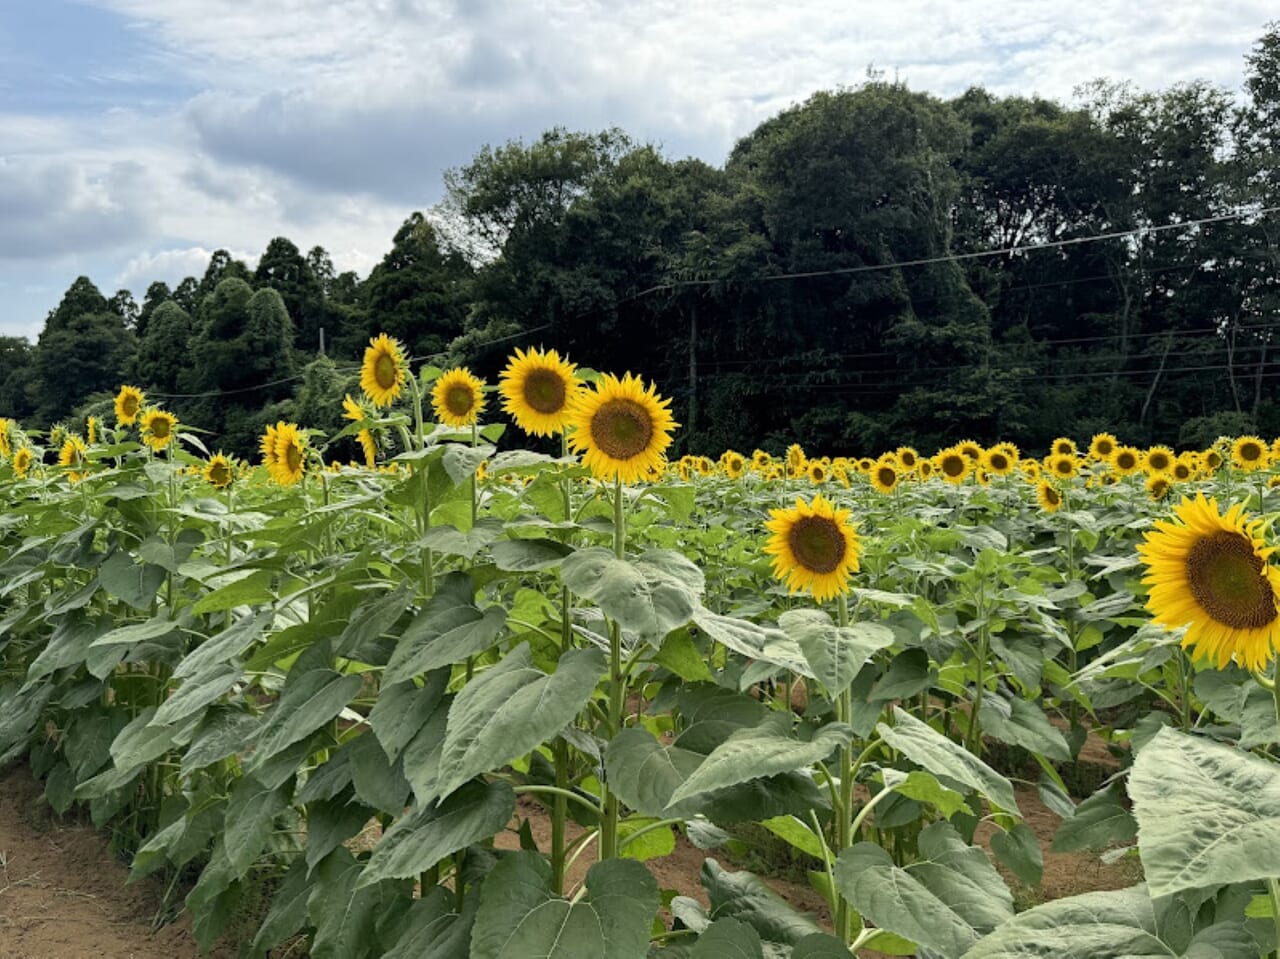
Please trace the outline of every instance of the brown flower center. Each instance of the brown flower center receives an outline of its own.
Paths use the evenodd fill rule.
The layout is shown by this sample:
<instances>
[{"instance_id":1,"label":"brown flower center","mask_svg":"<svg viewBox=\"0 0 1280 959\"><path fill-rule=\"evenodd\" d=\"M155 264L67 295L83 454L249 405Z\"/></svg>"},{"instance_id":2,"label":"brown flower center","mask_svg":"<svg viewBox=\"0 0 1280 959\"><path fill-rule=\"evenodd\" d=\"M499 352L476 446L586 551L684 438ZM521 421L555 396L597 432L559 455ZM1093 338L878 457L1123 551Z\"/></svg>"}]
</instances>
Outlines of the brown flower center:
<instances>
[{"instance_id":1,"label":"brown flower center","mask_svg":"<svg viewBox=\"0 0 1280 959\"><path fill-rule=\"evenodd\" d=\"M122 411L127 416L133 416L138 412L139 406L139 401L137 397L131 394L129 394L124 397L122 404Z\"/></svg>"},{"instance_id":2,"label":"brown flower center","mask_svg":"<svg viewBox=\"0 0 1280 959\"><path fill-rule=\"evenodd\" d=\"M794 522L788 532L788 545L798 564L811 572L825 574L834 572L845 558L847 547L847 541L839 526L830 518L818 516L805 516Z\"/></svg>"},{"instance_id":3,"label":"brown flower center","mask_svg":"<svg viewBox=\"0 0 1280 959\"><path fill-rule=\"evenodd\" d=\"M892 467L882 466L877 470L877 479L880 484L885 487L893 487L897 481L897 473Z\"/></svg>"},{"instance_id":4,"label":"brown flower center","mask_svg":"<svg viewBox=\"0 0 1280 959\"><path fill-rule=\"evenodd\" d=\"M1259 445L1251 442L1241 445L1239 452L1242 459L1248 462L1258 461L1261 457L1262 451Z\"/></svg>"},{"instance_id":5,"label":"brown flower center","mask_svg":"<svg viewBox=\"0 0 1280 959\"><path fill-rule=\"evenodd\" d=\"M626 460L641 454L647 449L654 434L654 426L647 410L640 404L628 398L615 398L604 403L593 415L590 422L590 434L594 445L611 458L617 460Z\"/></svg>"},{"instance_id":6,"label":"brown flower center","mask_svg":"<svg viewBox=\"0 0 1280 959\"><path fill-rule=\"evenodd\" d=\"M1099 457L1108 457L1113 451L1113 444L1108 440L1099 440L1096 445L1096 452Z\"/></svg>"},{"instance_id":7,"label":"brown flower center","mask_svg":"<svg viewBox=\"0 0 1280 959\"><path fill-rule=\"evenodd\" d=\"M1130 470L1136 467L1136 458L1130 453L1119 453L1116 459L1116 467L1123 470Z\"/></svg>"},{"instance_id":8,"label":"brown flower center","mask_svg":"<svg viewBox=\"0 0 1280 959\"><path fill-rule=\"evenodd\" d=\"M161 439L167 438L170 433L170 425L168 420L163 417L155 417L149 425L149 430L156 438Z\"/></svg>"},{"instance_id":9,"label":"brown flower center","mask_svg":"<svg viewBox=\"0 0 1280 959\"><path fill-rule=\"evenodd\" d=\"M1046 485L1043 491L1045 502L1051 506L1058 506L1061 502L1061 497L1056 488Z\"/></svg>"},{"instance_id":10,"label":"brown flower center","mask_svg":"<svg viewBox=\"0 0 1280 959\"><path fill-rule=\"evenodd\" d=\"M211 465L209 473L210 482L214 485L220 487L229 484L231 477L230 470L228 464L221 462L216 462Z\"/></svg>"},{"instance_id":11,"label":"brown flower center","mask_svg":"<svg viewBox=\"0 0 1280 959\"><path fill-rule=\"evenodd\" d=\"M1199 605L1216 621L1236 629L1261 628L1273 622L1277 616L1275 598L1269 580L1261 573L1263 562L1256 554L1249 539L1237 532L1223 530L1201 538L1188 551L1186 566L1191 592Z\"/></svg>"},{"instance_id":12,"label":"brown flower center","mask_svg":"<svg viewBox=\"0 0 1280 959\"><path fill-rule=\"evenodd\" d=\"M1161 452L1157 452L1150 455L1148 459L1148 463L1151 468L1157 471L1167 471L1169 467L1170 463L1168 456Z\"/></svg>"},{"instance_id":13,"label":"brown flower center","mask_svg":"<svg viewBox=\"0 0 1280 959\"><path fill-rule=\"evenodd\" d=\"M966 465L965 460L962 455L950 455L943 458L940 464L941 471L946 475L953 478L961 476L965 471Z\"/></svg>"},{"instance_id":14,"label":"brown flower center","mask_svg":"<svg viewBox=\"0 0 1280 959\"><path fill-rule=\"evenodd\" d=\"M546 414L558 413L564 408L567 394L566 385L562 376L553 370L547 369L537 369L530 372L524 382L524 398L526 403L539 413Z\"/></svg>"},{"instance_id":15,"label":"brown flower center","mask_svg":"<svg viewBox=\"0 0 1280 959\"><path fill-rule=\"evenodd\" d=\"M990 466L993 471L1000 472L1009 469L1009 463L1003 454L995 453L990 456L989 461Z\"/></svg>"},{"instance_id":16,"label":"brown flower center","mask_svg":"<svg viewBox=\"0 0 1280 959\"><path fill-rule=\"evenodd\" d=\"M464 417L471 412L475 404L475 394L469 385L460 383L452 386L445 392L444 404L451 414L458 417Z\"/></svg>"},{"instance_id":17,"label":"brown flower center","mask_svg":"<svg viewBox=\"0 0 1280 959\"><path fill-rule=\"evenodd\" d=\"M284 453L284 461L290 473L296 473L301 471L303 463L303 451L300 445L291 441L286 446Z\"/></svg>"},{"instance_id":18,"label":"brown flower center","mask_svg":"<svg viewBox=\"0 0 1280 959\"><path fill-rule=\"evenodd\" d=\"M396 385L398 371L396 361L390 353L383 351L376 357L373 370L375 382L383 390L390 390Z\"/></svg>"}]
</instances>

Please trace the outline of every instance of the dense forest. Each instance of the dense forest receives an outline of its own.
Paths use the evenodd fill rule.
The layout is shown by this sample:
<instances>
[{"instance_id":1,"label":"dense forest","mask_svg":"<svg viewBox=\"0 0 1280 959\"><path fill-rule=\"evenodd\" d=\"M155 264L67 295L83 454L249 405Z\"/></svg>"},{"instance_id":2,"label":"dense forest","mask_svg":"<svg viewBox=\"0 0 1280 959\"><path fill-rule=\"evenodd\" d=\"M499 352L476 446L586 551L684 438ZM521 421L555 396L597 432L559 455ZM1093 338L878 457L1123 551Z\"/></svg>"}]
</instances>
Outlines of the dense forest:
<instances>
[{"instance_id":1,"label":"dense forest","mask_svg":"<svg viewBox=\"0 0 1280 959\"><path fill-rule=\"evenodd\" d=\"M757 126L718 167L695 159L673 160L617 129L584 134L554 128L536 140L483 148L468 164L446 174L444 202L405 219L384 259L366 277L336 272L327 251L273 238L253 269L219 250L202 277L150 285L139 305L127 290L107 297L85 276L72 283L36 341L0 337L0 412L35 427L84 419L122 382L135 382L185 421L213 432L211 444L248 455L264 424L283 417L334 430L363 345L379 331L399 337L423 363L465 363L492 380L513 346L541 343L595 368L644 374L675 400L680 452L779 447L796 440L815 453L861 454L909 442L928 449L944 438L1009 439L1039 449L1052 437L1112 430L1129 442L1201 445L1224 433L1279 434L1280 301L1280 24L1273 24L1245 58L1244 90L1238 97L1199 81L1148 93L1100 80L1083 88L1071 105L1038 98L1000 97L978 87L948 101L875 77L855 88L819 93Z\"/></svg>"}]
</instances>

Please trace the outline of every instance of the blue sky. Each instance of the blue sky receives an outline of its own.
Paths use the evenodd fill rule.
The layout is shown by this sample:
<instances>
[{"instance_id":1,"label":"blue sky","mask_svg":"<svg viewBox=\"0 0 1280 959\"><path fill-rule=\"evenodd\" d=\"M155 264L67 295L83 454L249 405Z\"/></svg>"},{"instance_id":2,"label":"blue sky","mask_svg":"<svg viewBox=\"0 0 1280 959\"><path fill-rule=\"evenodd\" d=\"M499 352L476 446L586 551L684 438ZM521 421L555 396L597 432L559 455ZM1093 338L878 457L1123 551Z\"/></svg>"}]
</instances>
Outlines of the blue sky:
<instances>
[{"instance_id":1,"label":"blue sky","mask_svg":"<svg viewBox=\"0 0 1280 959\"><path fill-rule=\"evenodd\" d=\"M406 214L440 200L442 170L466 162L483 144L533 136L554 123L587 130L615 124L677 156L692 154L717 163L754 124L819 89L857 84L871 65L918 88L949 97L976 83L1002 93L1035 93L1069 100L1075 85L1102 75L1150 90L1201 77L1234 91L1240 86L1244 55L1277 12L1273 0L1167 0L1159 5L1116 0L1018 0L899 0L874 5L846 0L701 0L253 0L0 0L0 334L38 336L45 316L77 274L87 274L107 293L126 286L140 298L149 281L202 273L211 251L222 246L252 261L273 235L327 247L339 268L368 273Z\"/></svg>"}]
</instances>

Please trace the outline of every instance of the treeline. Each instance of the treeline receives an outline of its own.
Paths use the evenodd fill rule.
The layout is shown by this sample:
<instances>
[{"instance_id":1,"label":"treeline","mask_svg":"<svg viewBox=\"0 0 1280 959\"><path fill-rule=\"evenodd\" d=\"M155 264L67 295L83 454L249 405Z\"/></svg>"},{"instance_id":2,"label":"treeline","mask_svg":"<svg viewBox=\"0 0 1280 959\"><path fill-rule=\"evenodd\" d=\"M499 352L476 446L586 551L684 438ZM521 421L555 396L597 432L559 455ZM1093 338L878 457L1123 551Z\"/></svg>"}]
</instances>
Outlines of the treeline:
<instances>
[{"instance_id":1,"label":"treeline","mask_svg":"<svg viewBox=\"0 0 1280 959\"><path fill-rule=\"evenodd\" d=\"M219 251L202 279L150 286L140 307L123 291L109 300L82 277L50 315L37 344L0 340L0 410L42 425L70 416L126 379L175 398L168 402L185 420L220 433L215 443L248 452L261 425L286 411L305 423L334 427L344 373L317 357L321 343L342 368L353 364L368 337L383 330L403 340L416 357L466 364L492 379L513 345L541 342L596 368L643 373L675 400L681 450L777 448L796 440L821 453L862 453L910 442L925 449L963 437L1011 439L1037 449L1059 434L1083 437L1106 428L1131 441L1203 445L1221 433L1280 434L1276 355L1280 350L1280 25L1272 25L1245 58L1244 93L1238 97L1198 81L1151 94L1100 81L1083 89L1076 105L972 90L946 101L881 80L818 95L762 123L717 167L694 159L674 160L616 130L581 135L556 128L535 141L483 148L469 164L446 174L446 200L428 215L412 214L368 278L337 272L321 247L304 255L286 238L273 239L254 271Z\"/></svg>"}]
</instances>

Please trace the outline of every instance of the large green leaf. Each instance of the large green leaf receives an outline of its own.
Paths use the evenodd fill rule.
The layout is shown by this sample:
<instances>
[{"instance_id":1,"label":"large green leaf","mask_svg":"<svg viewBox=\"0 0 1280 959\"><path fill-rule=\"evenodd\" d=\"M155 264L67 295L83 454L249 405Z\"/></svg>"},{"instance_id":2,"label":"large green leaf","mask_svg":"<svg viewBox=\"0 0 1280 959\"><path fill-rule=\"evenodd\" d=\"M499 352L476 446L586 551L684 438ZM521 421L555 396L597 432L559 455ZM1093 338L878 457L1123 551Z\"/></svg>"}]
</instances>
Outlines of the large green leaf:
<instances>
[{"instance_id":1,"label":"large green leaf","mask_svg":"<svg viewBox=\"0 0 1280 959\"><path fill-rule=\"evenodd\" d=\"M716 920L699 936L690 954L690 959L762 959L763 955L760 937L753 927L739 920L727 917Z\"/></svg>"},{"instance_id":2,"label":"large green leaf","mask_svg":"<svg viewBox=\"0 0 1280 959\"><path fill-rule=\"evenodd\" d=\"M562 581L573 592L596 603L605 614L625 628L636 632L644 639L657 645L667 633L688 623L699 606L705 583L702 571L682 554L668 550L651 550L634 559L619 559L608 549L597 547L578 551L564 558L561 568Z\"/></svg>"},{"instance_id":3,"label":"large green leaf","mask_svg":"<svg viewBox=\"0 0 1280 959\"><path fill-rule=\"evenodd\" d=\"M506 621L506 610L493 605L482 611L474 603L475 588L469 573L455 572L443 578L436 593L424 609L406 628L395 649L384 675L384 683L391 684L404 682L416 675L460 662L491 647L501 633Z\"/></svg>"},{"instance_id":4,"label":"large green leaf","mask_svg":"<svg viewBox=\"0 0 1280 959\"><path fill-rule=\"evenodd\" d=\"M449 678L449 670L439 670L431 675L423 688L410 681L383 685L369 717L371 727L389 757L395 760L423 726L443 697Z\"/></svg>"},{"instance_id":5,"label":"large green leaf","mask_svg":"<svg viewBox=\"0 0 1280 959\"><path fill-rule=\"evenodd\" d=\"M707 892L713 920L729 916L750 924L764 940L775 943L794 944L822 930L812 918L795 910L757 876L747 871L727 872L713 858L704 860L700 881Z\"/></svg>"},{"instance_id":6,"label":"large green leaf","mask_svg":"<svg viewBox=\"0 0 1280 959\"><path fill-rule=\"evenodd\" d=\"M1237 749L1163 728L1139 754L1129 779L1129 793L1133 800L1144 873L1153 895L1162 896L1185 889L1280 876L1280 767Z\"/></svg>"},{"instance_id":7,"label":"large green leaf","mask_svg":"<svg viewBox=\"0 0 1280 959\"><path fill-rule=\"evenodd\" d=\"M509 539L501 540L493 544L491 550L494 562L499 570L518 572L536 571L552 568L561 564L565 558L573 551L572 547L547 538L535 539Z\"/></svg>"},{"instance_id":8,"label":"large green leaf","mask_svg":"<svg viewBox=\"0 0 1280 959\"><path fill-rule=\"evenodd\" d=\"M797 642L782 630L757 624L741 618L716 614L704 608L699 608L692 617L695 625L718 643L747 659L769 664L811 678L815 676Z\"/></svg>"},{"instance_id":9,"label":"large green leaf","mask_svg":"<svg viewBox=\"0 0 1280 959\"><path fill-rule=\"evenodd\" d=\"M833 699L849 687L858 673L874 653L892 645L895 636L889 628L878 623L862 622L843 628L837 626L824 611L812 609L786 611L779 618L779 627L799 645L813 674Z\"/></svg>"},{"instance_id":10,"label":"large green leaf","mask_svg":"<svg viewBox=\"0 0 1280 959\"><path fill-rule=\"evenodd\" d=\"M959 956L987 932L1013 916L1012 896L981 849L967 846L949 823L937 822L927 827L919 836L920 859L904 869L897 866L887 852L875 843L861 842L840 853L835 870L836 886L842 896L877 927L897 934L946 956Z\"/></svg>"},{"instance_id":11,"label":"large green leaf","mask_svg":"<svg viewBox=\"0 0 1280 959\"><path fill-rule=\"evenodd\" d=\"M672 795L668 809L691 797L755 779L804 768L829 757L833 752L853 739L853 730L844 724L834 723L822 727L814 737L807 741L799 741L780 728L778 722L768 721L764 725L735 732L709 755L704 761Z\"/></svg>"},{"instance_id":12,"label":"large green leaf","mask_svg":"<svg viewBox=\"0 0 1280 959\"><path fill-rule=\"evenodd\" d=\"M137 564L127 551L117 549L98 568L98 580L107 593L136 609L147 610L167 575L162 567L146 563Z\"/></svg>"},{"instance_id":13,"label":"large green leaf","mask_svg":"<svg viewBox=\"0 0 1280 959\"><path fill-rule=\"evenodd\" d=\"M400 819L383 835L367 865L357 887L362 887L389 878L415 877L448 856L502 830L510 820L515 808L515 794L509 785L500 780L489 783L469 782L436 806L421 807Z\"/></svg>"},{"instance_id":14,"label":"large green leaf","mask_svg":"<svg viewBox=\"0 0 1280 959\"><path fill-rule=\"evenodd\" d=\"M1186 959L1257 959L1264 950L1241 922L1222 922L1208 927L1191 936L1189 929L1176 936L1161 929L1147 887L1140 885L1128 889L1083 894L1046 903L1022 913L1000 926L963 954L964 959L1159 959L1182 956Z\"/></svg>"},{"instance_id":15,"label":"large green leaf","mask_svg":"<svg viewBox=\"0 0 1280 959\"><path fill-rule=\"evenodd\" d=\"M672 795L704 761L704 755L661 743L643 726L624 728L610 742L605 753L606 772L610 788L629 807L647 816L662 816L668 813ZM696 812L694 803L672 806L669 815L686 817Z\"/></svg>"},{"instance_id":16,"label":"large green leaf","mask_svg":"<svg viewBox=\"0 0 1280 959\"><path fill-rule=\"evenodd\" d=\"M1053 839L1052 852L1068 852L1086 849L1101 850L1115 843L1131 840L1137 835L1137 825L1132 813L1124 804L1120 784L1116 782L1102 788L1075 808L1074 813L1061 824Z\"/></svg>"},{"instance_id":17,"label":"large green leaf","mask_svg":"<svg viewBox=\"0 0 1280 959\"><path fill-rule=\"evenodd\" d=\"M909 759L938 776L956 782L980 792L1003 810L1016 812L1018 808L1013 788L1008 779L1000 774L959 745L895 705L893 727L881 722L877 727L880 736L889 746L900 751Z\"/></svg>"},{"instance_id":18,"label":"large green leaf","mask_svg":"<svg viewBox=\"0 0 1280 959\"><path fill-rule=\"evenodd\" d=\"M1057 762L1071 762L1071 751L1062 733L1051 724L1038 705L1015 696L986 696L983 701L979 714L983 732L1004 742L1021 747Z\"/></svg>"},{"instance_id":19,"label":"large green leaf","mask_svg":"<svg viewBox=\"0 0 1280 959\"><path fill-rule=\"evenodd\" d=\"M188 677L162 704L152 720L153 725L165 725L196 715L233 688L242 676L242 669L229 664L216 664L202 674Z\"/></svg>"},{"instance_id":20,"label":"large green leaf","mask_svg":"<svg viewBox=\"0 0 1280 959\"><path fill-rule=\"evenodd\" d=\"M306 737L329 721L333 720L359 691L364 680L358 675L342 675L329 669L313 669L298 675L291 673L278 700L256 740L252 766L257 769L279 752Z\"/></svg>"},{"instance_id":21,"label":"large green leaf","mask_svg":"<svg viewBox=\"0 0 1280 959\"><path fill-rule=\"evenodd\" d=\"M252 776L246 776L237 780L231 792L226 812L226 829L223 836L227 859L237 875L244 875L265 846L273 828L275 817L283 811L289 802L283 788L269 788Z\"/></svg>"},{"instance_id":22,"label":"large green leaf","mask_svg":"<svg viewBox=\"0 0 1280 959\"><path fill-rule=\"evenodd\" d=\"M382 885L356 888L363 867L345 847L338 847L316 869L308 902L308 913L316 930L309 954L314 959L355 959L379 954L375 932L376 918L385 893Z\"/></svg>"},{"instance_id":23,"label":"large green leaf","mask_svg":"<svg viewBox=\"0 0 1280 959\"><path fill-rule=\"evenodd\" d=\"M457 959L468 955L472 926L479 899L479 895L468 895L460 914L450 910L455 897L452 891L437 885L420 899L413 902L404 920L403 926L393 939L393 948L381 959Z\"/></svg>"},{"instance_id":24,"label":"large green leaf","mask_svg":"<svg viewBox=\"0 0 1280 959\"><path fill-rule=\"evenodd\" d=\"M550 866L538 852L520 852L503 859L487 876L481 890L481 901L472 932L470 959L641 959L648 950L650 926L660 902L657 884L647 868L634 860L614 859L592 865L585 880L586 895L574 903L553 896L549 890Z\"/></svg>"},{"instance_id":25,"label":"large green leaf","mask_svg":"<svg viewBox=\"0 0 1280 959\"><path fill-rule=\"evenodd\" d=\"M297 857L271 898L271 907L253 940L251 956L260 957L267 955L267 951L300 931L307 921L307 903L311 890L308 880L308 869L302 858Z\"/></svg>"},{"instance_id":26,"label":"large green leaf","mask_svg":"<svg viewBox=\"0 0 1280 959\"><path fill-rule=\"evenodd\" d=\"M592 694L606 666L603 654L597 649L572 650L561 656L555 673L548 675L533 667L529 645L523 642L497 665L479 675L456 696L451 707L440 762L437 790L440 795L448 795L473 776L496 769L536 747L573 721Z\"/></svg>"},{"instance_id":27,"label":"large green leaf","mask_svg":"<svg viewBox=\"0 0 1280 959\"><path fill-rule=\"evenodd\" d=\"M246 647L264 633L274 617L274 611L267 610L254 615L246 615L225 629L204 641L181 661L174 669L174 678L182 678L198 674L210 666L228 661L243 652Z\"/></svg>"},{"instance_id":28,"label":"large green leaf","mask_svg":"<svg viewBox=\"0 0 1280 959\"><path fill-rule=\"evenodd\" d=\"M815 933L799 941L793 950L791 959L850 959L852 954L846 945L835 937L825 933Z\"/></svg>"}]
</instances>

